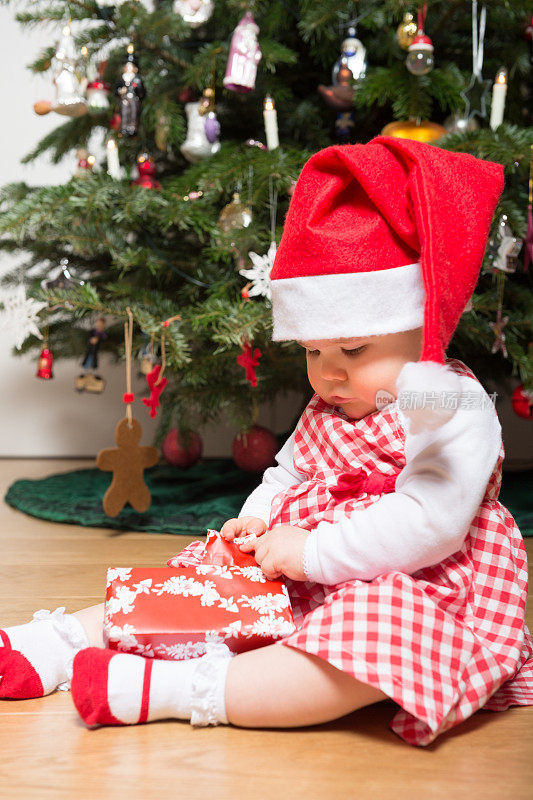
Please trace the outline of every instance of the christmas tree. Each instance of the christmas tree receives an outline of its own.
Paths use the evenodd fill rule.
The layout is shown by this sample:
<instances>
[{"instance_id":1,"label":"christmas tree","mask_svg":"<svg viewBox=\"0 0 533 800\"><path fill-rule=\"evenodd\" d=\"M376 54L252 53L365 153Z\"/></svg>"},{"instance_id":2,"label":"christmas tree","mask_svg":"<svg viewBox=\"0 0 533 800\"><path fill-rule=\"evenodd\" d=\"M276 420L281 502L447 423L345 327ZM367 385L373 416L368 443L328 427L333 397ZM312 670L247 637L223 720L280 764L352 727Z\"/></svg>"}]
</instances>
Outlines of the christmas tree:
<instances>
[{"instance_id":1,"label":"christmas tree","mask_svg":"<svg viewBox=\"0 0 533 800\"><path fill-rule=\"evenodd\" d=\"M470 309L466 308L447 353L468 363L480 379L518 377L528 391L533 389L533 303L532 282L533 229L527 213L531 206L531 72L533 27L521 0L483 5L459 0L424 4L390 2L191 0L99 3L88 0L43 0L29 3L16 15L21 25L54 24L52 44L29 65L34 72L50 71L50 98L35 104L36 113L58 113L58 126L25 157L27 163L47 151L55 162L78 150L79 170L65 185L40 188L19 183L2 188L1 247L20 254L20 265L6 279L15 289L24 318L22 352L44 346L36 334L45 330L47 348L56 356L84 356L88 325L103 316L109 321L105 341L94 325L92 344L123 354L123 323L131 309L135 326L133 354L143 354L150 368L159 356L168 384L161 394L160 439L172 426L191 431L224 412L242 429L253 423L260 403L288 390L301 391L303 407L309 395L304 359L297 344L270 342L271 320L268 276L295 180L306 160L319 149L337 143L367 142L377 134L416 137L452 151L467 152L505 165L506 187L494 216L489 244ZM98 159L88 151L96 133L107 146ZM25 289L19 286L22 267Z\"/></svg>"}]
</instances>

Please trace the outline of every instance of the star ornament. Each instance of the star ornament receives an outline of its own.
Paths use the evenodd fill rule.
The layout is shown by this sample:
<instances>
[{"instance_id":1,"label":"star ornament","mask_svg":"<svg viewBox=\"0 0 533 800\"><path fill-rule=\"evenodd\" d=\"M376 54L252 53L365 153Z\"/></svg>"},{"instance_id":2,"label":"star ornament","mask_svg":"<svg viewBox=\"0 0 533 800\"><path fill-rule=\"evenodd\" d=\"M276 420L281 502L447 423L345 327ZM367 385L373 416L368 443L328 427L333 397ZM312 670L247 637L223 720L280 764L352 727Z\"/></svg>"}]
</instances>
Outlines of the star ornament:
<instances>
[{"instance_id":1,"label":"star ornament","mask_svg":"<svg viewBox=\"0 0 533 800\"><path fill-rule=\"evenodd\" d=\"M13 331L15 336L15 345L19 351L28 336L33 335L42 340L43 338L37 325L39 312L48 306L47 302L42 302L27 297L24 285L19 285L14 289L6 292L2 300L4 308L4 316L1 323L2 328Z\"/></svg>"},{"instance_id":2,"label":"star ornament","mask_svg":"<svg viewBox=\"0 0 533 800\"><path fill-rule=\"evenodd\" d=\"M460 94L465 104L464 119L468 120L476 116L486 120L487 114L487 95L489 91L491 83L490 79L485 80L472 74L469 84Z\"/></svg>"},{"instance_id":3,"label":"star ornament","mask_svg":"<svg viewBox=\"0 0 533 800\"><path fill-rule=\"evenodd\" d=\"M248 254L254 266L250 269L242 269L238 272L252 283L252 288L248 290L249 296L263 296L271 301L271 288L270 275L276 254L277 248L276 243L272 240L268 252L262 256L254 252L249 252Z\"/></svg>"}]
</instances>

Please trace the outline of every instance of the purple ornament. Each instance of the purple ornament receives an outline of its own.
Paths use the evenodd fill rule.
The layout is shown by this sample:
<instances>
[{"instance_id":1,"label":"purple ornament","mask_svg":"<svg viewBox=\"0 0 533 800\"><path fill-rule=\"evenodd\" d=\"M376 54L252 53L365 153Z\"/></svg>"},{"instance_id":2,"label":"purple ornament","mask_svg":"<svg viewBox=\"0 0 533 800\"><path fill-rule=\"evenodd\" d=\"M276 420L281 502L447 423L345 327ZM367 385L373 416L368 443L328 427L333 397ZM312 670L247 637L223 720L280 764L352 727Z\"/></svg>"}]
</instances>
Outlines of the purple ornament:
<instances>
[{"instance_id":1,"label":"purple ornament","mask_svg":"<svg viewBox=\"0 0 533 800\"><path fill-rule=\"evenodd\" d=\"M254 89L257 70L257 66L262 56L257 40L259 29L250 11L247 11L238 24L234 31L231 42L228 62L223 84L227 89L240 93L248 93Z\"/></svg>"},{"instance_id":2,"label":"purple ornament","mask_svg":"<svg viewBox=\"0 0 533 800\"><path fill-rule=\"evenodd\" d=\"M220 132L220 124L216 116L216 113L211 111L208 114L205 121L205 133L207 138L210 143L214 143L218 139Z\"/></svg>"}]
</instances>

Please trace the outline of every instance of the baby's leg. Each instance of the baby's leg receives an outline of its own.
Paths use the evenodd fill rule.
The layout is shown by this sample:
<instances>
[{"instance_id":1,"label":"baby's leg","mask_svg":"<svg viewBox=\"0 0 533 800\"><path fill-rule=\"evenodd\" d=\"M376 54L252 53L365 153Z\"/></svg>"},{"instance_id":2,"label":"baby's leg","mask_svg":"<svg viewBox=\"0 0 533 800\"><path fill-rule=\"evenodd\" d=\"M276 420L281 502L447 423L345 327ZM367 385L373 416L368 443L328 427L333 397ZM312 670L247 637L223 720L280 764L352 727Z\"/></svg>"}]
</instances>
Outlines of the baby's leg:
<instances>
[{"instance_id":1,"label":"baby's leg","mask_svg":"<svg viewBox=\"0 0 533 800\"><path fill-rule=\"evenodd\" d=\"M73 616L77 618L84 628L89 641L89 646L104 648L105 644L103 640L103 631L104 603L91 606L75 612Z\"/></svg>"},{"instance_id":2,"label":"baby's leg","mask_svg":"<svg viewBox=\"0 0 533 800\"><path fill-rule=\"evenodd\" d=\"M172 718L190 720L193 725L217 724L222 723L245 727L294 727L316 725L341 717L359 708L388 698L383 692L358 681L315 656L280 644L275 644L232 657L229 652L212 651L200 658L178 661L159 660L97 648L88 648L77 654L73 664L72 697L76 708L88 726L134 724Z\"/></svg>"},{"instance_id":3,"label":"baby's leg","mask_svg":"<svg viewBox=\"0 0 533 800\"><path fill-rule=\"evenodd\" d=\"M295 648L275 644L240 654L232 659L229 665L225 693L227 717L230 723L242 727L296 727L320 724L343 716L355 710L388 698L383 692L358 680L336 668L323 659Z\"/></svg>"},{"instance_id":4,"label":"baby's leg","mask_svg":"<svg viewBox=\"0 0 533 800\"><path fill-rule=\"evenodd\" d=\"M0 699L22 699L39 697L50 693L57 688L68 690L73 659L78 651L89 646L103 647L102 631L103 623L103 603L72 614L65 614L65 607L60 607L53 612L42 610L36 612L31 622L0 630Z\"/></svg>"}]
</instances>

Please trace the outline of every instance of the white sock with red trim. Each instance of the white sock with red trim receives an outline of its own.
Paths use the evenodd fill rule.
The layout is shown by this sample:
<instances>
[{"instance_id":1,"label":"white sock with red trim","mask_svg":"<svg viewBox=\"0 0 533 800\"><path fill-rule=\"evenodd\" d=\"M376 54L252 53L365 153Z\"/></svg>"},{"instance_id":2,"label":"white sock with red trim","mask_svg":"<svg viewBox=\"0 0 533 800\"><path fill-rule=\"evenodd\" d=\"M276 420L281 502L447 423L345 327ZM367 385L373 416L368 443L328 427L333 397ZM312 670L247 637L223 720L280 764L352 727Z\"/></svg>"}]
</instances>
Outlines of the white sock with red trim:
<instances>
[{"instance_id":1,"label":"white sock with red trim","mask_svg":"<svg viewBox=\"0 0 533 800\"><path fill-rule=\"evenodd\" d=\"M182 661L160 660L98 648L87 648L76 655L73 665L72 696L75 707L88 727L135 724L170 718L189 719L193 726L228 724L225 706L225 688L227 672L232 655L225 644L207 645L206 656Z\"/></svg>"},{"instance_id":2,"label":"white sock with red trim","mask_svg":"<svg viewBox=\"0 0 533 800\"><path fill-rule=\"evenodd\" d=\"M65 607L61 607L52 612L42 609L34 613L33 620L28 623L0 630L0 698L9 699L23 699L39 697L50 693L56 689L66 690L70 688L69 678L74 656L79 650L88 646L89 642L84 628L77 618L70 614L65 614Z\"/></svg>"}]
</instances>

